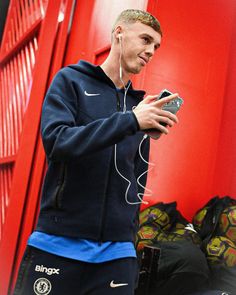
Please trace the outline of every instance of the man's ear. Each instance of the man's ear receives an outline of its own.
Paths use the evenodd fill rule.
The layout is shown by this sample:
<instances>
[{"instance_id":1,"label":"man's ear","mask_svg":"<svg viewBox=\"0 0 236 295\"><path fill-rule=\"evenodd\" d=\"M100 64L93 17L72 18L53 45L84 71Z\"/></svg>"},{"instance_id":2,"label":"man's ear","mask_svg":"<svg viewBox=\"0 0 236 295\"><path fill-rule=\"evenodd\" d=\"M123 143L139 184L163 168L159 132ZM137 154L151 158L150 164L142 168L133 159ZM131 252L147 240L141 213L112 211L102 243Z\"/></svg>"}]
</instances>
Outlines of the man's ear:
<instances>
[{"instance_id":1,"label":"man's ear","mask_svg":"<svg viewBox=\"0 0 236 295\"><path fill-rule=\"evenodd\" d=\"M120 42L121 42L122 34L123 30L121 26L120 25L116 27L114 31L114 35L115 39L116 39Z\"/></svg>"}]
</instances>

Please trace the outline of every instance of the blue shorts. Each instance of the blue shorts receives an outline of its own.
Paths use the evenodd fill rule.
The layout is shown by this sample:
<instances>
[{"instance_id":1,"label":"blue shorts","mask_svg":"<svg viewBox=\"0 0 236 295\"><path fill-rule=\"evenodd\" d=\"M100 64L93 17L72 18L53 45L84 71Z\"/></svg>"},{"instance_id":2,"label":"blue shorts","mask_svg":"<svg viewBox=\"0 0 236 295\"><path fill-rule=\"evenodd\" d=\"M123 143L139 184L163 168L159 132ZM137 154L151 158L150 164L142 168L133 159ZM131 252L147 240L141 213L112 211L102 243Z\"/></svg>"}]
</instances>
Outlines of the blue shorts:
<instances>
[{"instance_id":1,"label":"blue shorts","mask_svg":"<svg viewBox=\"0 0 236 295\"><path fill-rule=\"evenodd\" d=\"M86 295L104 295L108 294L115 295L133 295L138 279L138 270L137 259L132 257L118 259L101 263L88 263L62 257L40 250L28 245L21 263L15 288L13 295Z\"/></svg>"}]
</instances>

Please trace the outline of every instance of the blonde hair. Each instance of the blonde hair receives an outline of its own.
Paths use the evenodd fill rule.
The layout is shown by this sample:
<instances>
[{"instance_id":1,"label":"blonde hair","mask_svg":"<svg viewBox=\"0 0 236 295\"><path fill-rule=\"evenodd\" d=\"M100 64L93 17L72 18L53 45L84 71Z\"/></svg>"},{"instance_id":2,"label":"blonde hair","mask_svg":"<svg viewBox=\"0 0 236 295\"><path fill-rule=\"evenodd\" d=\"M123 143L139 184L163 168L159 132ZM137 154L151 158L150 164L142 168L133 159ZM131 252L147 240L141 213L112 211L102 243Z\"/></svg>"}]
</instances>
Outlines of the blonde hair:
<instances>
[{"instance_id":1,"label":"blonde hair","mask_svg":"<svg viewBox=\"0 0 236 295\"><path fill-rule=\"evenodd\" d=\"M128 9L121 12L121 13L116 20L112 28L112 33L113 33L118 23L119 24L120 22L127 23L131 23L140 22L151 27L162 36L162 32L161 27L159 22L154 16L149 13L145 11L134 9Z\"/></svg>"}]
</instances>

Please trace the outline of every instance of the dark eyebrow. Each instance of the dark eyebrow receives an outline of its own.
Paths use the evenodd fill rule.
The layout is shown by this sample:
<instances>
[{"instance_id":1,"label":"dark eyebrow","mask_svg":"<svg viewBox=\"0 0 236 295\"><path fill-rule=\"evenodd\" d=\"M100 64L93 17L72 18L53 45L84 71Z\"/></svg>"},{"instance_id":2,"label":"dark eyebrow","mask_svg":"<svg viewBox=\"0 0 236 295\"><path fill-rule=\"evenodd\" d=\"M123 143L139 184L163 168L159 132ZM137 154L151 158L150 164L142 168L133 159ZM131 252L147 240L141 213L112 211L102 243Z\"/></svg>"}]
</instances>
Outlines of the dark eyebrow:
<instances>
[{"instance_id":1,"label":"dark eyebrow","mask_svg":"<svg viewBox=\"0 0 236 295\"><path fill-rule=\"evenodd\" d=\"M147 33L143 33L139 35L142 37L146 37L150 39L152 42L154 40L152 36Z\"/></svg>"}]
</instances>

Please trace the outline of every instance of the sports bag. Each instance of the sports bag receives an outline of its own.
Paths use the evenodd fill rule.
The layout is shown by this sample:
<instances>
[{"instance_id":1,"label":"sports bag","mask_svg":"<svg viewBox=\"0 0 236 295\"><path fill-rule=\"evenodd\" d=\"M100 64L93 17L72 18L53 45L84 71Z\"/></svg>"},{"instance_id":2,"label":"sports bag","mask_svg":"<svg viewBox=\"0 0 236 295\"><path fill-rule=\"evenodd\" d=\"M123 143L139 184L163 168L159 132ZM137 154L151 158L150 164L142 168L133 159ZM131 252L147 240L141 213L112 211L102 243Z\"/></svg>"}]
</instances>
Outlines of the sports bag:
<instances>
[{"instance_id":1,"label":"sports bag","mask_svg":"<svg viewBox=\"0 0 236 295\"><path fill-rule=\"evenodd\" d=\"M210 284L212 289L224 290L232 295L236 295L236 200L229 196L225 196L221 198L219 196L215 196L200 209L196 213L193 218L192 223L202 239L201 249L203 250L206 256L210 270Z\"/></svg>"}]
</instances>

